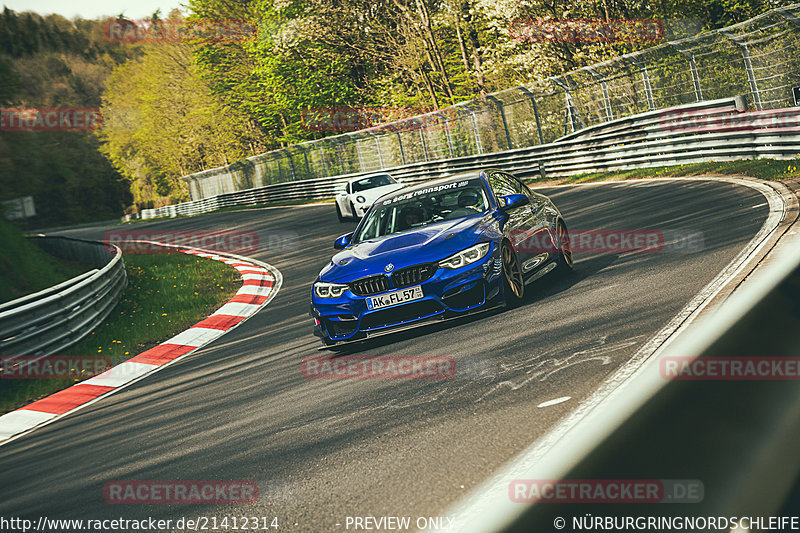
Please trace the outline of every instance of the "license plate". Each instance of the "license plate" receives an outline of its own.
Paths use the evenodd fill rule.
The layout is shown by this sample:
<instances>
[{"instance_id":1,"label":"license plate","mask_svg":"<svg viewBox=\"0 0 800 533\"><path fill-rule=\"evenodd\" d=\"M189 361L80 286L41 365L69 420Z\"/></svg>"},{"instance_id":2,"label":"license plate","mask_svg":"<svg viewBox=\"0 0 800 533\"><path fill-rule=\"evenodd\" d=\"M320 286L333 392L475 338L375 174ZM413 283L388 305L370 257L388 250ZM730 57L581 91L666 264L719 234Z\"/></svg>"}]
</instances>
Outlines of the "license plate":
<instances>
[{"instance_id":1,"label":"license plate","mask_svg":"<svg viewBox=\"0 0 800 533\"><path fill-rule=\"evenodd\" d=\"M370 310L394 306L411 301L421 299L423 296L422 286L419 286L414 287L393 292L378 296L367 298L367 307Z\"/></svg>"}]
</instances>

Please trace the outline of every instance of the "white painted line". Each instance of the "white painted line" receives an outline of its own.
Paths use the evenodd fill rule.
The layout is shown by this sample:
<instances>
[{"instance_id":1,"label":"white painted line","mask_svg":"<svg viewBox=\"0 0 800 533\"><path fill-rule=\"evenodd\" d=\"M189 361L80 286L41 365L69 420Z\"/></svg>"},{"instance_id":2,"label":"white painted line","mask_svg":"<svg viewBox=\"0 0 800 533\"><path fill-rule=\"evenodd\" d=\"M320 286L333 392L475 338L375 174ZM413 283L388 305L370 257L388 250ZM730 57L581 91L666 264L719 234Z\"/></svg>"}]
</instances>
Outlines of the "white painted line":
<instances>
[{"instance_id":1,"label":"white painted line","mask_svg":"<svg viewBox=\"0 0 800 533\"><path fill-rule=\"evenodd\" d=\"M244 280L262 280L266 279L270 280L274 279L271 276L259 274L244 274L240 276Z\"/></svg>"},{"instance_id":2,"label":"white painted line","mask_svg":"<svg viewBox=\"0 0 800 533\"><path fill-rule=\"evenodd\" d=\"M33 428L58 416L55 414L22 409L22 410L13 411L0 416L0 440L7 439L22 432Z\"/></svg>"},{"instance_id":3,"label":"white painted line","mask_svg":"<svg viewBox=\"0 0 800 533\"><path fill-rule=\"evenodd\" d=\"M562 397L547 401L541 403L536 407L542 408L560 404L572 399L572 397L570 396L564 396L566 397Z\"/></svg>"},{"instance_id":4,"label":"white painted line","mask_svg":"<svg viewBox=\"0 0 800 533\"><path fill-rule=\"evenodd\" d=\"M226 303L216 311L212 316L217 315L248 316L249 316L257 312L262 306L253 304L234 302L236 303Z\"/></svg>"},{"instance_id":5,"label":"white painted line","mask_svg":"<svg viewBox=\"0 0 800 533\"><path fill-rule=\"evenodd\" d=\"M263 273L266 276L272 276L267 270L257 266L253 265L240 265L232 267L239 271L254 271Z\"/></svg>"},{"instance_id":6,"label":"white painted line","mask_svg":"<svg viewBox=\"0 0 800 533\"><path fill-rule=\"evenodd\" d=\"M82 384L96 385L112 387L117 387L133 379L141 376L149 372L158 367L158 365L126 361L100 374L82 382Z\"/></svg>"},{"instance_id":7,"label":"white painted line","mask_svg":"<svg viewBox=\"0 0 800 533\"><path fill-rule=\"evenodd\" d=\"M207 343L223 334L226 331L212 328L192 327L165 341L165 344L173 344L197 347Z\"/></svg>"},{"instance_id":8,"label":"white painted line","mask_svg":"<svg viewBox=\"0 0 800 533\"><path fill-rule=\"evenodd\" d=\"M271 287L261 287L253 285L246 285L237 291L237 294L248 295L268 296L273 293L273 288L275 288L275 284Z\"/></svg>"}]
</instances>

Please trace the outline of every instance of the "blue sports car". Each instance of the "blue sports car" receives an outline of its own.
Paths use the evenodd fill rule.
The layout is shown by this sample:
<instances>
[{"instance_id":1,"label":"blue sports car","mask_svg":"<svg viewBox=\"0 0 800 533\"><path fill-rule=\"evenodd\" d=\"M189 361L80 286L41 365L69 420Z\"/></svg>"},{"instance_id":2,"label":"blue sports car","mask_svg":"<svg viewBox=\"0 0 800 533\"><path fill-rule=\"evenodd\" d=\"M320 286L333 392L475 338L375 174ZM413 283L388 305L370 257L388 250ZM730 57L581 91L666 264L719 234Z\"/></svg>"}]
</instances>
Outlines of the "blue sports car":
<instances>
[{"instance_id":1,"label":"blue sports car","mask_svg":"<svg viewBox=\"0 0 800 533\"><path fill-rule=\"evenodd\" d=\"M550 199L534 192L512 174L494 169L485 169L406 187L377 199L354 231L337 239L333 247L340 250L320 273L312 288L310 313L314 320L314 333L328 346L361 340L384 333L502 305L515 305L523 300L526 284L557 268L571 270L573 261L568 231L561 214Z\"/></svg>"}]
</instances>

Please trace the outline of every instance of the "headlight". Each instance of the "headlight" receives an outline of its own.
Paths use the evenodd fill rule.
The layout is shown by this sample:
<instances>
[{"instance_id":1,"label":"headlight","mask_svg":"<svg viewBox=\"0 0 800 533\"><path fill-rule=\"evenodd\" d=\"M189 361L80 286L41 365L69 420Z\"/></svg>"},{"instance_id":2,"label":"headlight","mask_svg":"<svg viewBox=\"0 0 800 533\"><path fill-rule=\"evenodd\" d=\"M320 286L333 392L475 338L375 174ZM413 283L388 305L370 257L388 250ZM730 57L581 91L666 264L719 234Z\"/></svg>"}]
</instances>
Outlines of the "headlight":
<instances>
[{"instance_id":1,"label":"headlight","mask_svg":"<svg viewBox=\"0 0 800 533\"><path fill-rule=\"evenodd\" d=\"M439 262L439 266L451 269L455 269L476 262L485 256L488 252L491 246L489 242L476 245L461 251Z\"/></svg>"},{"instance_id":2,"label":"headlight","mask_svg":"<svg viewBox=\"0 0 800 533\"><path fill-rule=\"evenodd\" d=\"M342 284L320 282L316 282L314 285L314 292L317 297L322 298L336 298L340 296L348 289L348 285Z\"/></svg>"},{"instance_id":3,"label":"headlight","mask_svg":"<svg viewBox=\"0 0 800 533\"><path fill-rule=\"evenodd\" d=\"M356 201L360 203L365 203L366 201L365 197L364 197L360 195L356 197Z\"/></svg>"}]
</instances>

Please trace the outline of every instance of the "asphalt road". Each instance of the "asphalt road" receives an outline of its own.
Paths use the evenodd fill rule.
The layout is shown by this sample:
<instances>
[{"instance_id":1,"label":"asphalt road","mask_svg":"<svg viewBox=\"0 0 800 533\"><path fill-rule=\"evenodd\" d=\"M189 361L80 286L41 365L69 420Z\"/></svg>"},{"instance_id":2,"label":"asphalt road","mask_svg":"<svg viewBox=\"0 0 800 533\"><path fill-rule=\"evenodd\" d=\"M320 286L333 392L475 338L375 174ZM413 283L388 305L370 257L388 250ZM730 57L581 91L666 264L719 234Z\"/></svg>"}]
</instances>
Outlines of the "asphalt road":
<instances>
[{"instance_id":1,"label":"asphalt road","mask_svg":"<svg viewBox=\"0 0 800 533\"><path fill-rule=\"evenodd\" d=\"M666 180L652 183L626 183L539 190L553 198L571 228L648 229L702 233L703 247L693 253L576 254L576 271L565 279L546 276L529 287L527 302L519 308L390 336L366 348L362 355L443 355L455 357L458 369L454 378L441 380L311 380L300 375L301 358L319 353L308 313L310 284L333 253L332 239L354 228L354 223L338 224L332 205L248 210L126 226L138 230L232 230L257 232L262 247L251 256L276 266L284 275L284 286L271 304L245 324L191 356L118 393L0 448L0 517L97 518L278 516L281 531L344 531L347 516L436 516L549 429L627 360L725 266L756 233L769 212L764 196L748 188L724 183ZM103 499L103 485L109 480L252 480L259 483L259 502L241 506L109 505ZM109 228L92 228L60 232L86 238L101 238ZM571 399L545 408L538 405L564 396Z\"/></svg>"}]
</instances>

